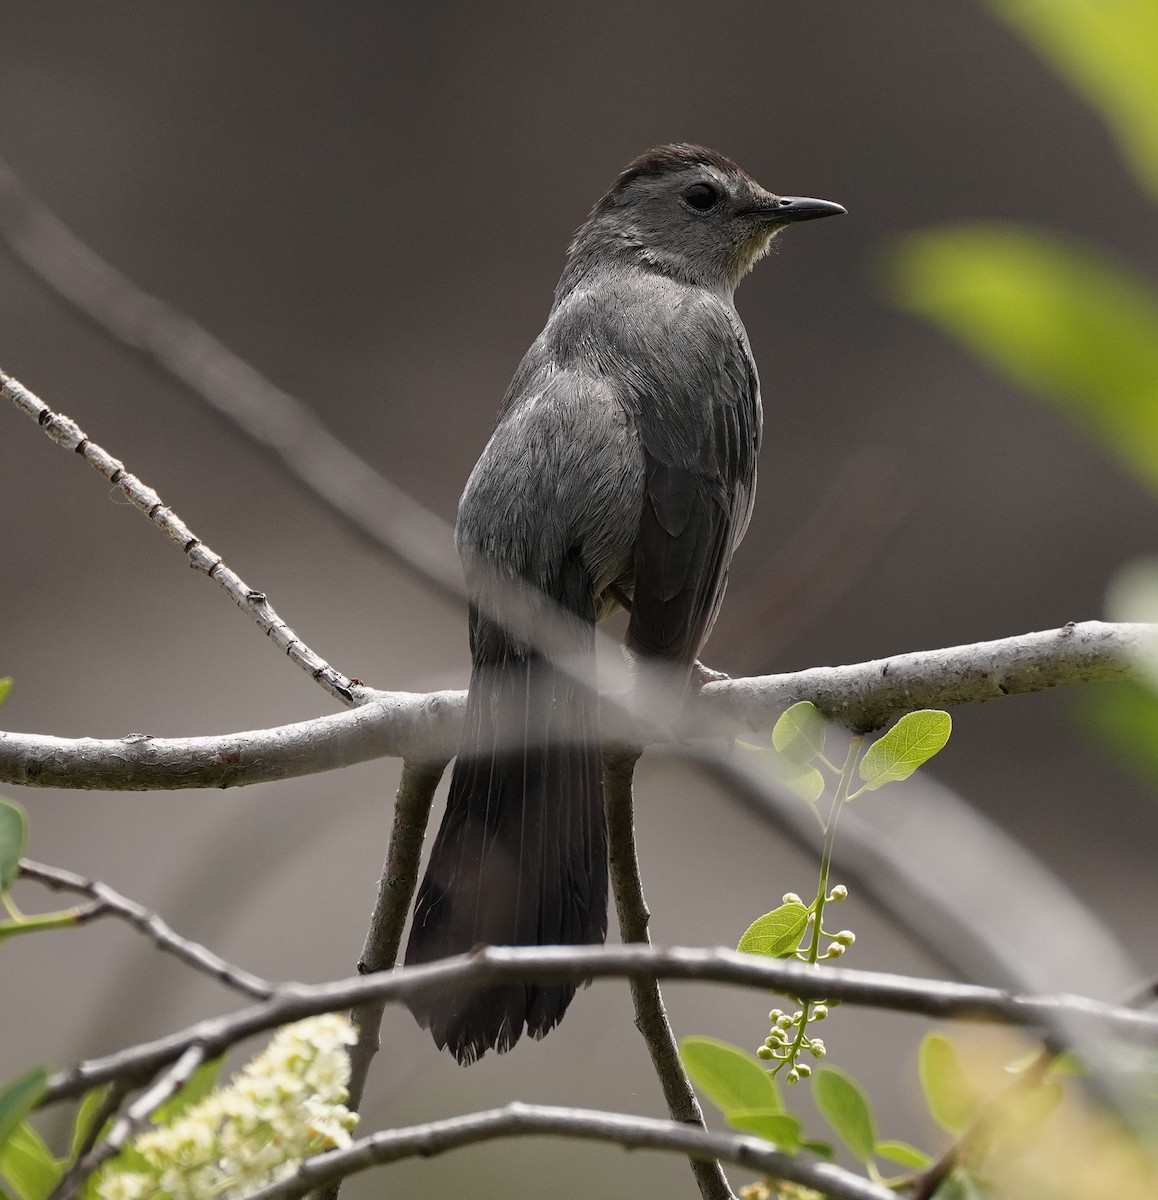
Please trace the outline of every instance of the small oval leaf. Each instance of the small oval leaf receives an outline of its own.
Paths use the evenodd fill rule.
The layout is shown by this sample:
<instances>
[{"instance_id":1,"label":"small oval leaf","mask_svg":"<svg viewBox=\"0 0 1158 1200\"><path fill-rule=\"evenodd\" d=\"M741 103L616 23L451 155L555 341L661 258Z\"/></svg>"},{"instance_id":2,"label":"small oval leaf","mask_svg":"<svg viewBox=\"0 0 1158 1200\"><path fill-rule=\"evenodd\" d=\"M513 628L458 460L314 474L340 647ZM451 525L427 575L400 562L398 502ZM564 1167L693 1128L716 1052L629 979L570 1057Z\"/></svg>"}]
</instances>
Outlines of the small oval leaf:
<instances>
[{"instance_id":1,"label":"small oval leaf","mask_svg":"<svg viewBox=\"0 0 1158 1200\"><path fill-rule=\"evenodd\" d=\"M795 792L809 803L814 803L823 795L826 785L824 777L819 770L813 767L806 767L801 773L786 776L783 781L785 785Z\"/></svg>"},{"instance_id":2,"label":"small oval leaf","mask_svg":"<svg viewBox=\"0 0 1158 1200\"><path fill-rule=\"evenodd\" d=\"M12 677L4 677L0 679L0 705L2 705L10 693L14 684Z\"/></svg>"},{"instance_id":3,"label":"small oval leaf","mask_svg":"<svg viewBox=\"0 0 1158 1200\"><path fill-rule=\"evenodd\" d=\"M726 1120L735 1128L762 1138L772 1143L783 1152L794 1153L801 1145L802 1127L798 1118L785 1112L768 1109L740 1109L727 1112Z\"/></svg>"},{"instance_id":4,"label":"small oval leaf","mask_svg":"<svg viewBox=\"0 0 1158 1200\"><path fill-rule=\"evenodd\" d=\"M807 926L808 910L803 904L787 903L760 917L749 926L740 939L737 948L740 952L778 958L791 956L797 949Z\"/></svg>"},{"instance_id":5,"label":"small oval leaf","mask_svg":"<svg viewBox=\"0 0 1158 1200\"><path fill-rule=\"evenodd\" d=\"M915 1170L922 1170L931 1164L932 1159L929 1155L905 1142L896 1140L878 1141L875 1148L876 1155L905 1167Z\"/></svg>"},{"instance_id":6,"label":"small oval leaf","mask_svg":"<svg viewBox=\"0 0 1158 1200\"><path fill-rule=\"evenodd\" d=\"M0 800L0 891L6 890L18 873L20 859L24 852L27 836L27 818L20 807L8 801Z\"/></svg>"},{"instance_id":7,"label":"small oval leaf","mask_svg":"<svg viewBox=\"0 0 1158 1200\"><path fill-rule=\"evenodd\" d=\"M825 722L814 705L808 701L801 701L787 708L777 720L772 731L772 740L774 748L791 762L802 765L807 764L824 751L826 732Z\"/></svg>"},{"instance_id":8,"label":"small oval leaf","mask_svg":"<svg viewBox=\"0 0 1158 1200\"><path fill-rule=\"evenodd\" d=\"M950 714L940 710L922 710L904 715L894 727L872 745L860 763L859 773L868 790L875 790L887 783L904 780L941 750L950 738L952 724Z\"/></svg>"},{"instance_id":9,"label":"small oval leaf","mask_svg":"<svg viewBox=\"0 0 1158 1200\"><path fill-rule=\"evenodd\" d=\"M736 1047L713 1039L701 1037L685 1037L680 1043L681 1058L691 1080L716 1107L726 1114L732 1111L749 1109L774 1110L781 1108L778 1092L772 1080L753 1058Z\"/></svg>"},{"instance_id":10,"label":"small oval leaf","mask_svg":"<svg viewBox=\"0 0 1158 1200\"><path fill-rule=\"evenodd\" d=\"M0 1147L4 1146L11 1135L36 1104L44 1090L48 1076L43 1068L36 1068L27 1072L0 1088Z\"/></svg>"},{"instance_id":11,"label":"small oval leaf","mask_svg":"<svg viewBox=\"0 0 1158 1200\"><path fill-rule=\"evenodd\" d=\"M978 1112L979 1100L961 1064L953 1043L942 1034L930 1033L922 1040L919 1053L919 1074L928 1109L938 1124L951 1133L959 1133L969 1125Z\"/></svg>"},{"instance_id":12,"label":"small oval leaf","mask_svg":"<svg viewBox=\"0 0 1158 1200\"><path fill-rule=\"evenodd\" d=\"M866 1163L872 1159L876 1145L876 1131L870 1103L862 1090L849 1076L834 1068L823 1068L816 1075L813 1090L813 1098L818 1108L836 1134L859 1160Z\"/></svg>"}]
</instances>

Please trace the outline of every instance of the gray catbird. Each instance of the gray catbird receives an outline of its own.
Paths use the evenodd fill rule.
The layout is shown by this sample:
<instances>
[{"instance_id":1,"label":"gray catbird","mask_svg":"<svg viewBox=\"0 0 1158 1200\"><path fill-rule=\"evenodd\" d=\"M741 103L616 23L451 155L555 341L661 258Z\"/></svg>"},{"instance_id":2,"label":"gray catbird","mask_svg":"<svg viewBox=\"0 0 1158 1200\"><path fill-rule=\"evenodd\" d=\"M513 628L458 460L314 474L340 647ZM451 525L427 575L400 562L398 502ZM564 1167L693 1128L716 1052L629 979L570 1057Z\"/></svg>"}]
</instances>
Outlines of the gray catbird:
<instances>
[{"instance_id":1,"label":"gray catbird","mask_svg":"<svg viewBox=\"0 0 1158 1200\"><path fill-rule=\"evenodd\" d=\"M750 519L761 430L761 405L755 363L732 297L737 285L786 223L846 212L832 201L773 195L724 157L700 146L668 145L645 153L624 170L575 235L547 324L515 372L492 435L465 488L455 534L472 600L470 634L473 663L463 734L445 814L417 900L406 963L425 963L483 945L600 944L607 933L607 871L597 696L560 658L593 658L595 622L622 607L630 611L626 643L633 655L664 664L685 686L721 603L731 557ZM523 984L434 995L411 1002L415 1017L463 1063L491 1049L508 1050L524 1032L540 1038L560 1021L575 991L572 986ZM569 646L535 637L533 605L522 604L515 633L490 581L508 579L537 590L572 623Z\"/></svg>"}]
</instances>

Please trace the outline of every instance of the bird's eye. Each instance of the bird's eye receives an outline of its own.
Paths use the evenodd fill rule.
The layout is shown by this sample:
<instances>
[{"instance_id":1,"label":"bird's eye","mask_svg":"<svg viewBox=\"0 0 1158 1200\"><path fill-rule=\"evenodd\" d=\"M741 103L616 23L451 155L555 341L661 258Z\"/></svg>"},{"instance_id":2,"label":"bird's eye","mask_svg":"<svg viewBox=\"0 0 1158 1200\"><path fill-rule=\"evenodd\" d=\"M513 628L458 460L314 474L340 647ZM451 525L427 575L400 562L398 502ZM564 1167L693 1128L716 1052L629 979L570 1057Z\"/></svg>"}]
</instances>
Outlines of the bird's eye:
<instances>
[{"instance_id":1,"label":"bird's eye","mask_svg":"<svg viewBox=\"0 0 1158 1200\"><path fill-rule=\"evenodd\" d=\"M720 201L720 193L717 188L710 184L702 182L698 182L689 186L683 193L684 200L693 208L700 211L707 211Z\"/></svg>"}]
</instances>

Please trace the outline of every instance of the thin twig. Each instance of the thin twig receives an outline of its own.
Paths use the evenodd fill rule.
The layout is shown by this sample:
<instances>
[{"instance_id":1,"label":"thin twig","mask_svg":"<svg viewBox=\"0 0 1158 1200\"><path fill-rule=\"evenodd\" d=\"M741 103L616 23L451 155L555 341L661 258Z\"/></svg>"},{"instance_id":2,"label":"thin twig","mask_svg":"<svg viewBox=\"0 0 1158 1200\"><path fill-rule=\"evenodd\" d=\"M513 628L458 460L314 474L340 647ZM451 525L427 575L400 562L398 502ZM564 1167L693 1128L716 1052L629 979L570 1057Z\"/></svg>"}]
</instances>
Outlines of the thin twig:
<instances>
[{"instance_id":1,"label":"thin twig","mask_svg":"<svg viewBox=\"0 0 1158 1200\"><path fill-rule=\"evenodd\" d=\"M114 1123L105 1141L78 1160L65 1174L48 1200L69 1200L77 1194L85 1180L119 1152L132 1137L149 1121L156 1111L179 1091L206 1059L205 1048L192 1044L171 1067L146 1091L137 1098Z\"/></svg>"},{"instance_id":2,"label":"thin twig","mask_svg":"<svg viewBox=\"0 0 1158 1200\"><path fill-rule=\"evenodd\" d=\"M338 672L297 637L293 630L280 618L264 594L250 587L189 529L173 510L164 505L158 493L124 468L124 464L88 438L74 420L53 410L15 379L0 371L0 393L40 426L48 437L63 448L77 453L115 487L184 553L190 566L217 582L244 612L297 664L331 695L349 707L361 703L370 696L371 690Z\"/></svg>"},{"instance_id":3,"label":"thin twig","mask_svg":"<svg viewBox=\"0 0 1158 1200\"><path fill-rule=\"evenodd\" d=\"M393 693L364 690L365 704L354 710L281 727L210 737L167 739L138 734L118 739L74 739L0 731L0 782L23 786L110 790L152 790L237 786L303 776L382 757L429 760L451 757L458 743L466 692ZM909 710L980 702L1074 684L1136 677L1138 653L1158 634L1158 626L1091 621L1058 629L843 666L709 683L691 700L673 732L686 739L766 732L785 708L799 700L811 700L830 718L855 729L878 726ZM619 740L660 741L658 732L625 727L613 710L607 720L608 735Z\"/></svg>"},{"instance_id":4,"label":"thin twig","mask_svg":"<svg viewBox=\"0 0 1158 1200\"><path fill-rule=\"evenodd\" d=\"M50 1077L41 1105L76 1097L96 1085L115 1079L145 1080L178 1058L191 1045L200 1044L215 1058L243 1039L309 1016L361 1006L379 1000L399 1004L422 994L525 982L580 984L590 979L649 978L721 983L813 999L837 999L843 1002L939 1018L1001 1023L1017 1027L1053 1030L1061 1017L1102 1024L1107 1033L1147 1044L1158 1044L1158 1016L1075 995L1028 995L991 987L773 960L724 949L657 948L632 946L486 947L435 963L313 985L283 984L268 1001L193 1024L180 1031L78 1065Z\"/></svg>"},{"instance_id":5,"label":"thin twig","mask_svg":"<svg viewBox=\"0 0 1158 1200\"><path fill-rule=\"evenodd\" d=\"M608 1142L629 1149L651 1149L680 1153L708 1162L721 1159L770 1177L799 1183L835 1200L896 1200L893 1191L832 1164L776 1151L765 1140L741 1134L712 1133L680 1123L623 1114L515 1102L500 1108L377 1133L359 1140L347 1148L305 1160L296 1175L251 1194L246 1200L293 1200L330 1181L372 1167L416 1156L429 1157L452 1149L498 1138L547 1135Z\"/></svg>"},{"instance_id":6,"label":"thin twig","mask_svg":"<svg viewBox=\"0 0 1158 1200\"><path fill-rule=\"evenodd\" d=\"M170 953L193 968L210 976L227 986L259 999L268 998L275 990L274 984L228 962L203 945L178 934L157 914L120 894L103 882L91 880L69 871L25 859L20 859L20 878L35 880L55 891L65 891L89 896L96 903L85 910L84 922L104 916L113 916L128 923L151 939L161 950Z\"/></svg>"},{"instance_id":7,"label":"thin twig","mask_svg":"<svg viewBox=\"0 0 1158 1200\"><path fill-rule=\"evenodd\" d=\"M611 882L622 942L650 946L648 927L650 916L642 884L635 839L632 779L639 751L619 747L604 754L604 764ZM683 1065L656 978L636 977L630 981L636 1026L642 1034L672 1119L693 1128L706 1129L703 1113ZM691 1157L691 1167L702 1196L707 1200L734 1200L734 1194L719 1162Z\"/></svg>"}]
</instances>

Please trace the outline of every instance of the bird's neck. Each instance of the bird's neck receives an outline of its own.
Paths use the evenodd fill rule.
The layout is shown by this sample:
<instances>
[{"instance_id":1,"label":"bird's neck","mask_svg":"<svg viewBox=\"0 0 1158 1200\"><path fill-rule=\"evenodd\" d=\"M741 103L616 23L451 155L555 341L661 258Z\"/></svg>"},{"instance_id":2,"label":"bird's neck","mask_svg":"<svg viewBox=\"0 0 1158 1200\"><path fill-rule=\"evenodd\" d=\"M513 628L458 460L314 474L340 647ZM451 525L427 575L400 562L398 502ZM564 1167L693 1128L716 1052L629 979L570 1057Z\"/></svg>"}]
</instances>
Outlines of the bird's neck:
<instances>
[{"instance_id":1,"label":"bird's neck","mask_svg":"<svg viewBox=\"0 0 1158 1200\"><path fill-rule=\"evenodd\" d=\"M593 222L580 230L571 246L568 261L556 290L556 303L571 291L587 282L592 274L608 270L638 270L664 276L686 285L707 289L731 305L737 281L726 277L714 263L702 263L687 255L683 248L673 250L654 244L631 228L623 226L607 228Z\"/></svg>"}]
</instances>

